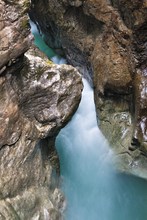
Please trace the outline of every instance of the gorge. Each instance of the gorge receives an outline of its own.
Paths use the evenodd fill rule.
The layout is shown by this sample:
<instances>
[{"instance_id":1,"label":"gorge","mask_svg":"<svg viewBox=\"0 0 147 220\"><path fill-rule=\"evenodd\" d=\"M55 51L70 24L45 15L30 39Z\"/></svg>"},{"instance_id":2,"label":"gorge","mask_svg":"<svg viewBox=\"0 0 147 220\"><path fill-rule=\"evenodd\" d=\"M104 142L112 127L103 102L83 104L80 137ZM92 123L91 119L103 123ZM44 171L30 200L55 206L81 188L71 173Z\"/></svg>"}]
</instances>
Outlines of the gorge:
<instances>
[{"instance_id":1,"label":"gorge","mask_svg":"<svg viewBox=\"0 0 147 220\"><path fill-rule=\"evenodd\" d=\"M114 168L113 159L113 154L105 139L98 128L96 118L95 108L93 100L93 92L87 82L84 82L84 87L82 99L79 107L71 122L66 127L62 129L57 138L56 144L60 160L61 174L61 185L67 201L67 208L64 219L67 220L118 220L142 220L146 219L147 213L147 182L144 180L117 172Z\"/></svg>"},{"instance_id":2,"label":"gorge","mask_svg":"<svg viewBox=\"0 0 147 220\"><path fill-rule=\"evenodd\" d=\"M146 119L147 115L146 71L147 51L146 45L147 39L146 26L147 22L147 5L146 0L137 1L115 0L111 1L103 0L74 0L50 1L32 0L31 9L31 19L37 23L38 27L42 34L46 43L58 53L65 55L68 63L76 67L82 74L94 87L94 96L97 115L99 119L99 127L109 142L115 152L118 159L118 166L121 170L138 175L145 178L147 174L146 149L146 131L147 123Z\"/></svg>"},{"instance_id":3,"label":"gorge","mask_svg":"<svg viewBox=\"0 0 147 220\"><path fill-rule=\"evenodd\" d=\"M113 165L114 156L106 140L98 128L93 94L93 90L85 79L83 79L84 88L81 102L77 111L66 127L62 129L57 137L56 146L60 161L61 177L61 187L64 193L66 201L66 208L64 216L64 220L83 220L87 219L94 220L122 220L126 219L131 220L144 220L147 215L147 182L142 179L120 173L116 170L114 164ZM44 46L43 48L41 40L34 43L44 52ZM46 55L50 54L50 58L52 61L52 51L49 47L46 51ZM39 34L35 28L31 30L35 32L35 36ZM61 58L57 57L55 60L59 64ZM32 24L33 28L36 25Z\"/></svg>"},{"instance_id":4,"label":"gorge","mask_svg":"<svg viewBox=\"0 0 147 220\"><path fill-rule=\"evenodd\" d=\"M1 13L0 18L0 101L0 120L1 124L0 135L0 219L14 220L18 219L43 220L50 219L83 220L87 219L96 220L145 220L147 215L146 209L147 199L147 185L146 181L147 175L146 136L147 118L146 61L147 57L146 50L147 40L146 36L147 6L146 0L129 2L124 0L115 1L87 0L63 0L59 1L35 0L30 1L24 0L15 1L7 0L0 0L0 7ZM47 57L32 44L32 36L30 32L28 13L33 22L35 22L40 33L41 37L36 33L35 42L39 48L43 50ZM85 78L82 85L81 74ZM35 25L33 31L37 31ZM94 90L94 98L93 93L91 85ZM144 177L143 179L134 176ZM52 64L56 63L64 65Z\"/></svg>"}]
</instances>

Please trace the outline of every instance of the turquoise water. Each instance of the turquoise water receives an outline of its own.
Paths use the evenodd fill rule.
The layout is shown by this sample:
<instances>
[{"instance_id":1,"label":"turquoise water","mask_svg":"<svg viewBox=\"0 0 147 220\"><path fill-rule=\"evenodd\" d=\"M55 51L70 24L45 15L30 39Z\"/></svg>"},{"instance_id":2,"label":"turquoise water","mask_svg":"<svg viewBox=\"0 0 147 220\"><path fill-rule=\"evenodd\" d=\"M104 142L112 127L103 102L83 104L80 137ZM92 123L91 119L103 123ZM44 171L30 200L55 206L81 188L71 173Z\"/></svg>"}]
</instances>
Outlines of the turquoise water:
<instances>
[{"instance_id":1,"label":"turquoise water","mask_svg":"<svg viewBox=\"0 0 147 220\"><path fill-rule=\"evenodd\" d=\"M49 48L47 44L44 41L42 36L40 35L36 26L32 21L30 21L31 29L32 34L33 32L34 38L34 43L42 52L46 54L47 57L55 63L60 64L66 63L66 60L63 58L57 55L56 54L53 49Z\"/></svg>"},{"instance_id":2,"label":"turquoise water","mask_svg":"<svg viewBox=\"0 0 147 220\"><path fill-rule=\"evenodd\" d=\"M117 173L114 169L112 164L113 154L108 146L108 144L98 128L96 119L95 108L93 98L93 91L84 79L84 89L80 106L70 122L59 134L56 141L56 145L60 161L61 173L61 187L65 195L67 203L67 207L65 213L65 220L147 220L147 181L135 177ZM64 63L65 59L60 62L60 56L56 57L54 53L48 54L51 48L47 48L48 52L43 51L50 57L54 57L56 63ZM36 40L35 42L42 50L42 40Z\"/></svg>"},{"instance_id":3,"label":"turquoise water","mask_svg":"<svg viewBox=\"0 0 147 220\"><path fill-rule=\"evenodd\" d=\"M62 180L62 188L65 194L67 201L67 209L65 213L65 219L68 220L147 220L147 181L135 177L117 173L114 169L111 163L114 154L109 150L108 145L97 126L95 110L93 98L93 91L84 79L84 88L82 100L78 110L71 121L60 133L57 138L56 143L57 148L60 160Z\"/></svg>"}]
</instances>

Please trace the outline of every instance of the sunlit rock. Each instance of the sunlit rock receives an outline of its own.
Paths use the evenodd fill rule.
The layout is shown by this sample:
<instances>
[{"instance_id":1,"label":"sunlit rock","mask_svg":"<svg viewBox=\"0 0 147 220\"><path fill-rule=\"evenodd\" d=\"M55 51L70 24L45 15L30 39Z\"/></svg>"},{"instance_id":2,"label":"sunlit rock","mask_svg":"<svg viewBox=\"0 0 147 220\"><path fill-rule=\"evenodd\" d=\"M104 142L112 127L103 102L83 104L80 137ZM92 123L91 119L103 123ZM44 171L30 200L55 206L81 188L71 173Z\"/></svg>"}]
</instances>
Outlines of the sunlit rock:
<instances>
[{"instance_id":1,"label":"sunlit rock","mask_svg":"<svg viewBox=\"0 0 147 220\"><path fill-rule=\"evenodd\" d=\"M29 6L29 1L21 1L0 0L0 34L0 125L1 123L0 131L0 219L14 220L17 219L27 219L31 220L36 219L62 219L62 213L64 209L64 197L59 189L59 181L58 177L59 169L59 163L57 154L54 145L55 138L62 127L69 121L76 110L80 101L82 88L82 83L81 76L75 68L65 65L55 65L51 62L40 52L34 48L24 55L30 46L33 38L30 32L29 20L27 13Z\"/></svg>"},{"instance_id":2,"label":"sunlit rock","mask_svg":"<svg viewBox=\"0 0 147 220\"><path fill-rule=\"evenodd\" d=\"M41 0L32 0L30 16L35 21L36 21L48 45L55 49L62 48L69 63L78 67L83 74L94 86L96 107L99 120L99 125L103 133L116 153L121 170L137 174L144 173L143 177L147 177L147 173L145 171L147 167L146 150L146 120L147 116L146 105L146 91L143 99L141 93L146 90L146 75L145 75L147 59L147 41L146 37L147 11L147 6L146 1L130 1L122 0L118 1L114 0L110 1L104 0L70 1L64 0L55 2L50 0L42 4ZM144 106L141 106L142 101Z\"/></svg>"}]
</instances>

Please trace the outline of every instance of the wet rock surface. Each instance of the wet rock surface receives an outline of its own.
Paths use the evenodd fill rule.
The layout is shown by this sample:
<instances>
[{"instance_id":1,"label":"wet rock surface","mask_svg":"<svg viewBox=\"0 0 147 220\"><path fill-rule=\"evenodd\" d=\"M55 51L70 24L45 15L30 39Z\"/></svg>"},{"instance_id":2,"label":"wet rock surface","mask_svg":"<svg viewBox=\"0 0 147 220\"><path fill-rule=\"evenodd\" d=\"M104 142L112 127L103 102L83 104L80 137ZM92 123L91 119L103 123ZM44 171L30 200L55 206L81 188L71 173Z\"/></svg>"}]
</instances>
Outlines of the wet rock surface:
<instances>
[{"instance_id":1,"label":"wet rock surface","mask_svg":"<svg viewBox=\"0 0 147 220\"><path fill-rule=\"evenodd\" d=\"M147 99L146 88L146 81L147 77L146 73L147 49L147 37L146 33L147 27L147 4L146 0L126 1L127 0L114 1L99 0L75 1L66 0L58 1L45 1L42 5L42 1L32 0L31 9L31 18L36 22L42 33L47 43L52 47L57 50L61 47L66 55L67 59L72 65L80 67L81 72L92 82L94 86L96 107L99 119L100 127L106 137L115 151L118 159L118 164L121 170L133 173L147 178L147 174L146 170L147 166L146 151L147 119L146 103Z\"/></svg>"},{"instance_id":2,"label":"wet rock surface","mask_svg":"<svg viewBox=\"0 0 147 220\"><path fill-rule=\"evenodd\" d=\"M0 202L0 219L14 220L19 219L53 219L62 219L62 213L65 205L64 197L59 189L59 163L57 154L54 145L55 138L62 127L69 121L76 110L80 101L82 88L81 76L75 68L67 65L55 65L50 62L39 52L34 48L30 49L24 56L24 52L28 50L32 42L32 37L29 30L28 21L28 17L26 13L29 7L29 1L0 1L1 16L0 25L0 105Z\"/></svg>"},{"instance_id":3,"label":"wet rock surface","mask_svg":"<svg viewBox=\"0 0 147 220\"><path fill-rule=\"evenodd\" d=\"M82 90L81 77L73 67L64 65L59 66L46 64L41 58L27 54L24 60L25 64L21 71L13 74L7 74L1 77L1 97L0 116L1 129L0 138L0 159L1 157L0 168L1 177L0 184L0 198L1 216L3 216L7 219L15 219L15 214L19 216L22 219L31 219L36 216L42 216L42 219L45 219L45 215L51 215L51 219L59 219L61 218L58 205L62 205L62 201L57 202L54 193L63 200L62 193L58 191L57 179L53 185L52 181L56 177L52 177L54 170L58 165L58 161L54 146L54 138L62 127L68 122L75 111L80 100L81 88ZM46 138L48 140L41 142L41 140ZM7 209L7 214L5 213L5 209ZM29 210L27 214L25 210ZM10 215L12 211L12 216Z\"/></svg>"},{"instance_id":4,"label":"wet rock surface","mask_svg":"<svg viewBox=\"0 0 147 220\"><path fill-rule=\"evenodd\" d=\"M29 29L29 20L27 15L26 14L28 10L29 6L29 1L27 0L11 1L5 1L1 0L0 3L0 12L1 10L0 19L0 72L1 74L6 67L6 66L10 66L11 64L16 62L19 56L21 56L30 47L31 41L31 37Z\"/></svg>"}]
</instances>

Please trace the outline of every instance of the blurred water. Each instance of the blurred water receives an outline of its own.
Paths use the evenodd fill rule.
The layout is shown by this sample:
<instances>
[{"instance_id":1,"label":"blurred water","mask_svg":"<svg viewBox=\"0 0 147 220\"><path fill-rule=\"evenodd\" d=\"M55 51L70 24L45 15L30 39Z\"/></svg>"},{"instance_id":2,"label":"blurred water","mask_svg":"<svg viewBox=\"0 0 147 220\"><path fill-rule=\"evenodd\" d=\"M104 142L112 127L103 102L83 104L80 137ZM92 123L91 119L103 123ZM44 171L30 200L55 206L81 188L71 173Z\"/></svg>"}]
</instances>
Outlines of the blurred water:
<instances>
[{"instance_id":1,"label":"blurred water","mask_svg":"<svg viewBox=\"0 0 147 220\"><path fill-rule=\"evenodd\" d=\"M106 141L97 126L94 102L93 99L93 91L84 79L84 89L81 103L76 113L69 124L61 131L57 138L56 143L58 154L59 154L62 180L62 188L65 194L67 201L67 209L65 213L65 219L68 220L147 220L147 182L144 180L122 174L118 174L113 168L113 164L111 164L113 154L110 150Z\"/></svg>"},{"instance_id":2,"label":"blurred water","mask_svg":"<svg viewBox=\"0 0 147 220\"><path fill-rule=\"evenodd\" d=\"M117 173L114 169L112 162L113 154L108 146L108 144L98 128L97 123L93 95L93 91L85 80L83 80L84 84L84 89L80 105L76 113L68 124L59 134L56 141L56 145L60 161L61 173L61 186L63 191L64 191L67 203L67 208L65 212L65 220L147 220L147 181L135 177ZM32 26L32 31L35 37L35 44L50 58L56 63L60 64L65 62L65 59L55 55L54 51L49 48L44 42L35 26L31 24Z\"/></svg>"}]
</instances>

